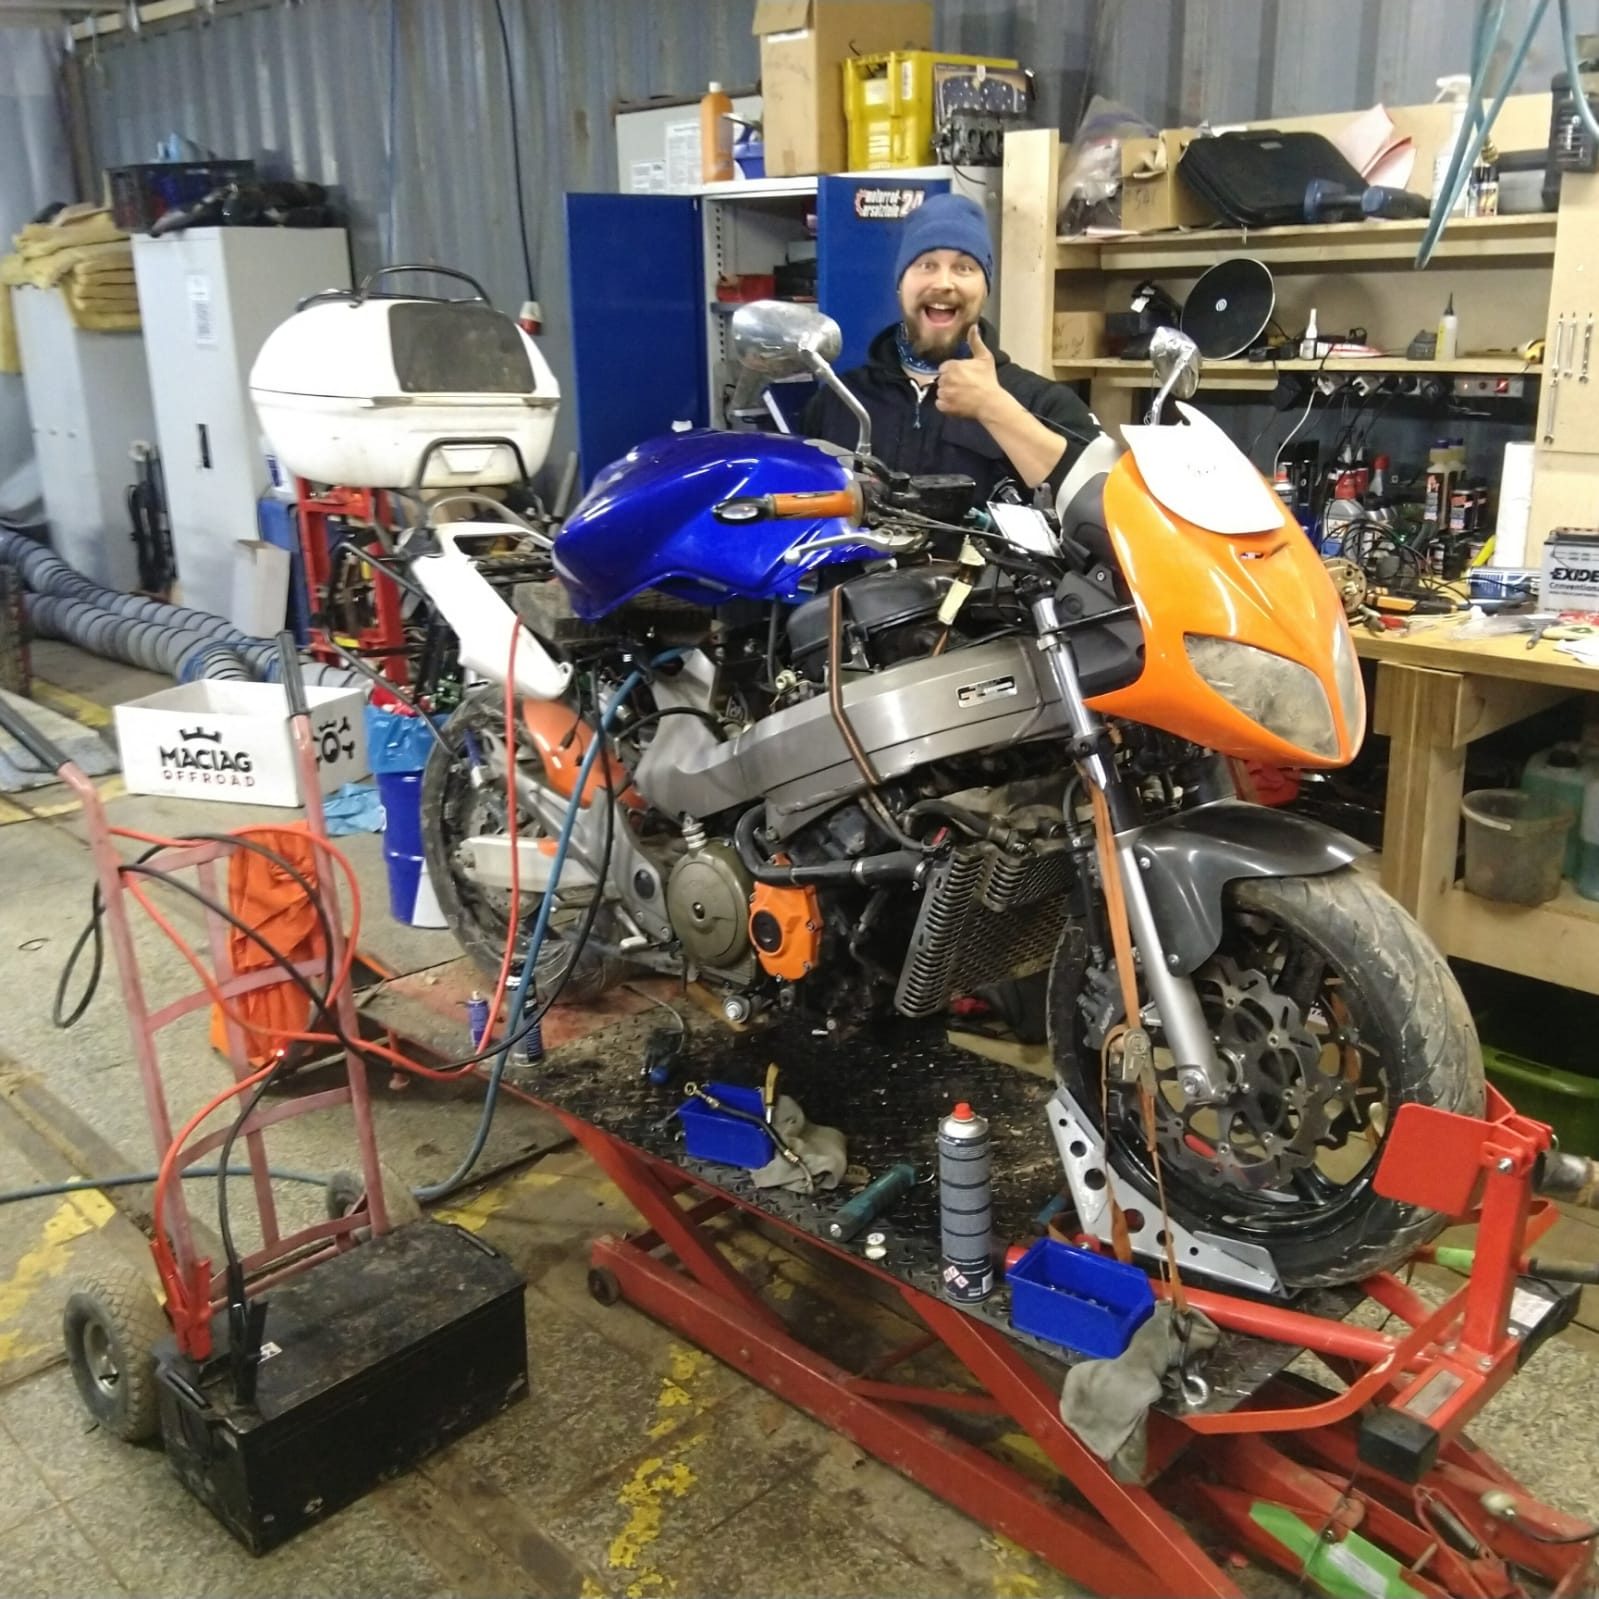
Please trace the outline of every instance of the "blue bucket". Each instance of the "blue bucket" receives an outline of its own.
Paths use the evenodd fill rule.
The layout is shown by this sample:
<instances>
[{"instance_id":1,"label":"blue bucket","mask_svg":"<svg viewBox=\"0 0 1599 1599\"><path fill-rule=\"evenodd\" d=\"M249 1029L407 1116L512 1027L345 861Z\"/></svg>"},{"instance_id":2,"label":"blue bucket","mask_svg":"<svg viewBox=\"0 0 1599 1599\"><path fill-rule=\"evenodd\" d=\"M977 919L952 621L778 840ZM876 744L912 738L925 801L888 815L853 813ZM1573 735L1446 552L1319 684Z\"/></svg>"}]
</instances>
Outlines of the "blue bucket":
<instances>
[{"instance_id":1,"label":"blue bucket","mask_svg":"<svg viewBox=\"0 0 1599 1599\"><path fill-rule=\"evenodd\" d=\"M375 778L385 815L383 852L389 885L391 914L398 921L414 926L440 928L447 925L428 874L422 847L421 810L422 771L376 773Z\"/></svg>"}]
</instances>

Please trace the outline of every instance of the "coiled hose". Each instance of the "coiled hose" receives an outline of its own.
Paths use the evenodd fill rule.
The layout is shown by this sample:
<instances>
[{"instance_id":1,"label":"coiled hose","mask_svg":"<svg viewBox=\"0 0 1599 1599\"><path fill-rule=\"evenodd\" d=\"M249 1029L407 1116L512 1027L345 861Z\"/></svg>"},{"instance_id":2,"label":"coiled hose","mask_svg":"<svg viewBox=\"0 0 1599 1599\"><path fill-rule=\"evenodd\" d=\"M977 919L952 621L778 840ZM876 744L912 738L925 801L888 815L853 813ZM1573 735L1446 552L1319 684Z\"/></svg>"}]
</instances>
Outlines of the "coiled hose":
<instances>
[{"instance_id":1,"label":"coiled hose","mask_svg":"<svg viewBox=\"0 0 1599 1599\"><path fill-rule=\"evenodd\" d=\"M279 681L280 666L275 641L248 638L223 617L105 588L80 574L45 547L9 529L0 526L0 559L17 568L28 591L27 610L30 626L37 636L66 640L94 654L189 683L198 680ZM308 685L345 688L363 686L363 675L346 668L308 662L304 672Z\"/></svg>"}]
</instances>

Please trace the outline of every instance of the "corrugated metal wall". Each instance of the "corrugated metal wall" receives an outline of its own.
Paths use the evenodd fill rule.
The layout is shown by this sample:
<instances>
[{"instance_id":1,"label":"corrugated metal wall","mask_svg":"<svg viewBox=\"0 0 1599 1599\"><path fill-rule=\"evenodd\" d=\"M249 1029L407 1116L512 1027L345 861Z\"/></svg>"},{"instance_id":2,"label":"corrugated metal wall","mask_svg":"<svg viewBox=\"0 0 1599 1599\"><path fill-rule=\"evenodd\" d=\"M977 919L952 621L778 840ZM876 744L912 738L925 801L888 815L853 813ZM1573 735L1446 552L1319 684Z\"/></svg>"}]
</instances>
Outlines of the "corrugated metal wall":
<instances>
[{"instance_id":1,"label":"corrugated metal wall","mask_svg":"<svg viewBox=\"0 0 1599 1599\"><path fill-rule=\"evenodd\" d=\"M316 178L338 188L351 220L357 270L396 259L453 263L479 277L499 303L513 308L525 296L503 58L494 0L275 0L256 7L241 5L85 48L83 81L100 164L148 159L158 138L174 130L221 154L253 154L268 170ZM1253 118L1430 98L1437 74L1466 68L1473 8L1464 0L937 0L937 45L1020 57L1038 72L1041 116L1070 131L1093 89L1124 101L1157 125ZM617 101L698 93L712 76L732 85L754 83L758 69L750 0L502 0L515 70L529 255L546 318L550 358L563 379L572 371L564 299L563 193L614 186L612 112ZM1522 78L1525 87L1544 85L1559 63L1552 7ZM1579 27L1599 21L1599 0L1576 0ZM557 451L570 447L570 427L562 426Z\"/></svg>"},{"instance_id":2,"label":"corrugated metal wall","mask_svg":"<svg viewBox=\"0 0 1599 1599\"><path fill-rule=\"evenodd\" d=\"M513 311L527 295L516 205L504 55L492 0L280 0L257 8L224 7L213 19L149 28L141 39L84 50L84 79L98 161L105 165L149 159L158 138L173 130L218 153L252 155L272 174L310 177L334 187L350 220L357 273L392 260L452 264L480 279L496 303ZM613 106L619 101L698 91L713 75L733 84L753 84L758 71L749 0L502 0L515 80L528 245L534 282L546 314L546 352L563 383L571 381L570 337L563 309L566 276L563 196L567 191L614 189ZM573 446L568 405L552 462Z\"/></svg>"}]
</instances>

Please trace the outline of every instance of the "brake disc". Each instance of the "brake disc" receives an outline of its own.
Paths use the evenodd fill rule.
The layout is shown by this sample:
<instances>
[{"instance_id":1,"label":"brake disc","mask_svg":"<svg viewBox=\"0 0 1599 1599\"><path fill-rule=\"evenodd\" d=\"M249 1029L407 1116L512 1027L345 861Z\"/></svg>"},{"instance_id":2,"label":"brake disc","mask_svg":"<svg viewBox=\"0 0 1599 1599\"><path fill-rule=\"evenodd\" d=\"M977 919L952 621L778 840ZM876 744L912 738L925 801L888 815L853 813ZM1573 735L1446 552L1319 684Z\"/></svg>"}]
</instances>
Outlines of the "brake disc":
<instances>
[{"instance_id":1,"label":"brake disc","mask_svg":"<svg viewBox=\"0 0 1599 1599\"><path fill-rule=\"evenodd\" d=\"M1231 1079L1231 1093L1216 1105L1188 1105L1177 1088L1175 1065L1162 1068L1157 1120L1162 1159L1205 1180L1256 1190L1288 1188L1294 1172L1315 1166L1318 1149L1337 1142L1333 1126L1350 1111L1350 1084L1321 1068L1321 1042L1309 1030L1294 1000L1276 991L1262 971L1240 969L1229 957L1217 956L1196 979L1221 1060Z\"/></svg>"}]
</instances>

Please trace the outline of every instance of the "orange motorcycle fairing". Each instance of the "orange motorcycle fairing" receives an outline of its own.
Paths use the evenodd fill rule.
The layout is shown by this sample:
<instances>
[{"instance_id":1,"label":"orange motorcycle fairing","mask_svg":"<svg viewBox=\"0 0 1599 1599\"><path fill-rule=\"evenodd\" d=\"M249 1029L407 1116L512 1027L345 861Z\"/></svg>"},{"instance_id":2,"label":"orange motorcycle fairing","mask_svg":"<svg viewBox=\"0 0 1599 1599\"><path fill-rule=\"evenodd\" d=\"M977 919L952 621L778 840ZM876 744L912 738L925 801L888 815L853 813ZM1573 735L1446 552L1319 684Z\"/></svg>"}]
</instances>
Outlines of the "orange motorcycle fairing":
<instances>
[{"instance_id":1,"label":"orange motorcycle fairing","mask_svg":"<svg viewBox=\"0 0 1599 1599\"><path fill-rule=\"evenodd\" d=\"M1129 453L1108 473L1103 500L1107 529L1138 614L1146 646L1143 670L1132 684L1088 699L1094 711L1155 727L1236 759L1310 768L1337 768L1351 761L1364 736L1366 711L1359 665L1339 594L1301 527L1284 511L1281 525L1260 533L1220 535L1183 519L1155 500Z\"/></svg>"},{"instance_id":2,"label":"orange motorcycle fairing","mask_svg":"<svg viewBox=\"0 0 1599 1599\"><path fill-rule=\"evenodd\" d=\"M596 734L588 722L558 701L524 700L521 709L522 724L539 755L547 783L561 797L570 799L575 791L579 769ZM591 769L583 788L582 803L585 807L609 786L624 805L633 810L644 810L646 803L633 787L625 767L608 753L602 753Z\"/></svg>"}]
</instances>

